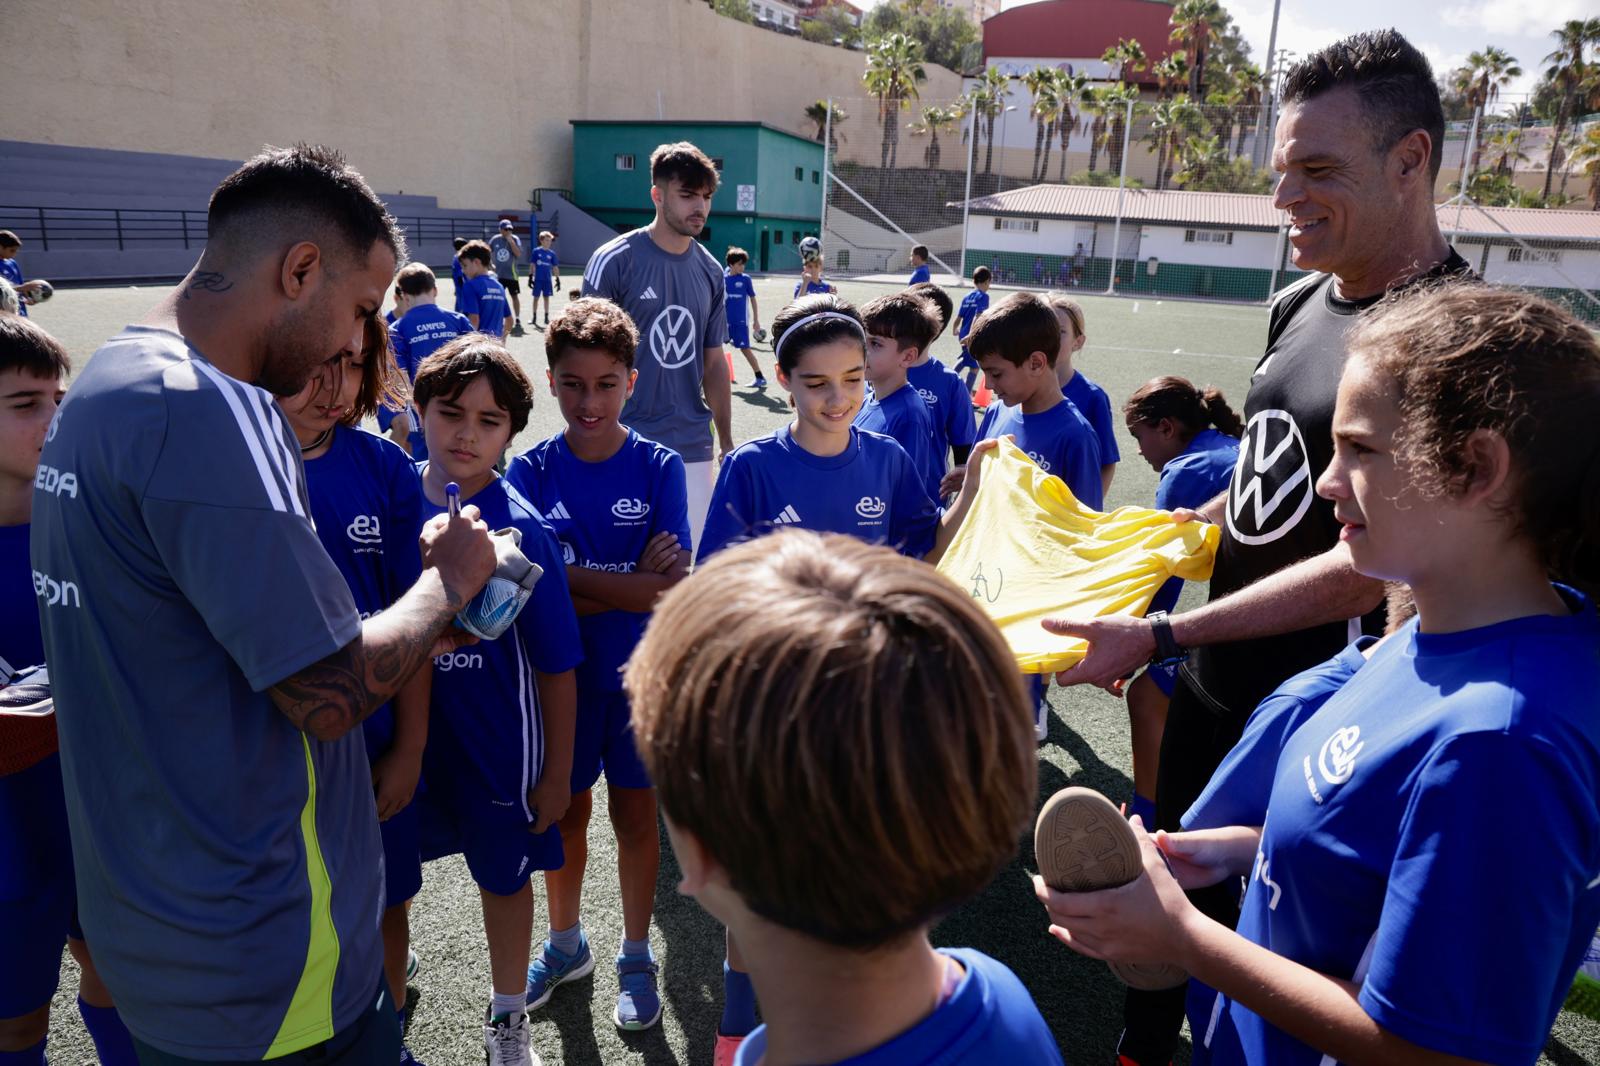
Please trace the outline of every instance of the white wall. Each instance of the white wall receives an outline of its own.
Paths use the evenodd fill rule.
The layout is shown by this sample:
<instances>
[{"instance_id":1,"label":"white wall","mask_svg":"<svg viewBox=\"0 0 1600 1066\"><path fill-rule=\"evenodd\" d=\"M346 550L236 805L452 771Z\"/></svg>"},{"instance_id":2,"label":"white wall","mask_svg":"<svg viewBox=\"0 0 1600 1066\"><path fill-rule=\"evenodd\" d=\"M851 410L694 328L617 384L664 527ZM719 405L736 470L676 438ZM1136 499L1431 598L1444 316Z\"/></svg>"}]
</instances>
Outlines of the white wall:
<instances>
[{"instance_id":1,"label":"white wall","mask_svg":"<svg viewBox=\"0 0 1600 1066\"><path fill-rule=\"evenodd\" d=\"M1141 226L1140 258L1155 257L1162 261L1207 266L1238 267L1270 270L1277 238L1277 233L1235 230L1232 244L1190 243L1185 241L1186 226Z\"/></svg>"},{"instance_id":2,"label":"white wall","mask_svg":"<svg viewBox=\"0 0 1600 1066\"><path fill-rule=\"evenodd\" d=\"M1523 251L1524 261L1512 262L1509 258L1512 249L1507 247L1495 247L1490 250L1484 269L1484 279L1490 282L1542 287L1571 288L1574 282L1591 289L1600 288L1600 244L1589 248L1561 248L1559 263L1527 262L1527 251ZM1475 267L1483 254L1480 250L1468 257Z\"/></svg>"}]
</instances>

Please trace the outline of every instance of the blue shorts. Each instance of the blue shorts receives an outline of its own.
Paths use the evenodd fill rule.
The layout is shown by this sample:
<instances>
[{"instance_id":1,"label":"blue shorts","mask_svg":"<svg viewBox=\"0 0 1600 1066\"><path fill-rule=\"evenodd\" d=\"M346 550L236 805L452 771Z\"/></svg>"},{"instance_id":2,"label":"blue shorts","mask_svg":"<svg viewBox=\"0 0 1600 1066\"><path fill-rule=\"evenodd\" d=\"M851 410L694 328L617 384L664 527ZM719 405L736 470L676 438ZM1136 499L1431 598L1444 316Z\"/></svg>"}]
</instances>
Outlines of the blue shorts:
<instances>
[{"instance_id":1,"label":"blue shorts","mask_svg":"<svg viewBox=\"0 0 1600 1066\"><path fill-rule=\"evenodd\" d=\"M961 353L955 365L957 369L965 368L976 369L980 369L978 364L975 359L971 356L964 343L961 349Z\"/></svg>"},{"instance_id":2,"label":"blue shorts","mask_svg":"<svg viewBox=\"0 0 1600 1066\"><path fill-rule=\"evenodd\" d=\"M652 787L652 783L638 754L631 725L631 714L626 692L617 690L593 693L580 700L574 744L572 790L575 794L592 788L603 770L609 787L640 789Z\"/></svg>"},{"instance_id":3,"label":"blue shorts","mask_svg":"<svg viewBox=\"0 0 1600 1066\"><path fill-rule=\"evenodd\" d=\"M746 349L751 347L748 322L736 321L730 319L727 323L727 327L729 342L733 347L740 349Z\"/></svg>"},{"instance_id":4,"label":"blue shorts","mask_svg":"<svg viewBox=\"0 0 1600 1066\"><path fill-rule=\"evenodd\" d=\"M1173 694L1178 665L1163 666L1152 663L1148 668L1147 672L1151 679L1165 696L1170 699Z\"/></svg>"},{"instance_id":5,"label":"blue shorts","mask_svg":"<svg viewBox=\"0 0 1600 1066\"><path fill-rule=\"evenodd\" d=\"M0 1019L25 1015L49 1004L57 988L63 950L69 935L82 937L75 924L75 883L59 756L55 753L30 768L0 778L0 961Z\"/></svg>"},{"instance_id":6,"label":"blue shorts","mask_svg":"<svg viewBox=\"0 0 1600 1066\"><path fill-rule=\"evenodd\" d=\"M548 297L553 296L553 283L550 274L535 278L530 284L531 294L535 297L543 296Z\"/></svg>"},{"instance_id":7,"label":"blue shorts","mask_svg":"<svg viewBox=\"0 0 1600 1066\"><path fill-rule=\"evenodd\" d=\"M508 806L494 798L469 765L462 762L455 773L439 773L437 761L430 761L425 792L413 806L420 808L419 831L421 860L428 861L452 854L462 854L476 884L494 895L512 895L527 883L533 871L560 869L565 863L559 827L553 824L544 833L534 834L521 802Z\"/></svg>"}]
</instances>

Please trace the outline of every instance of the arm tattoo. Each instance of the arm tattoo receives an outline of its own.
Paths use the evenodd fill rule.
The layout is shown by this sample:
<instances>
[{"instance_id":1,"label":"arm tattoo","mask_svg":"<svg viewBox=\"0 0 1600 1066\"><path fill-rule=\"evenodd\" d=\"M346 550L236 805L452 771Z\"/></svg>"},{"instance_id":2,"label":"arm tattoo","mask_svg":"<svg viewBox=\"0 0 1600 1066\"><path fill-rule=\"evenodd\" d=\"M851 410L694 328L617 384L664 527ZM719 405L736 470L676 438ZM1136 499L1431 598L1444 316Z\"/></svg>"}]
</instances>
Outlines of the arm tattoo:
<instances>
[{"instance_id":1,"label":"arm tattoo","mask_svg":"<svg viewBox=\"0 0 1600 1066\"><path fill-rule=\"evenodd\" d=\"M222 273L210 271L197 271L190 282L185 288L182 295L185 300L189 299L191 292L196 291L219 293L229 291L234 285L233 281L227 279Z\"/></svg>"},{"instance_id":2,"label":"arm tattoo","mask_svg":"<svg viewBox=\"0 0 1600 1066\"><path fill-rule=\"evenodd\" d=\"M392 697L427 659L440 627L432 611L409 596L364 624L361 635L339 650L272 687L270 694L274 702L297 728L322 740L336 740L356 727L381 704Z\"/></svg>"}]
</instances>

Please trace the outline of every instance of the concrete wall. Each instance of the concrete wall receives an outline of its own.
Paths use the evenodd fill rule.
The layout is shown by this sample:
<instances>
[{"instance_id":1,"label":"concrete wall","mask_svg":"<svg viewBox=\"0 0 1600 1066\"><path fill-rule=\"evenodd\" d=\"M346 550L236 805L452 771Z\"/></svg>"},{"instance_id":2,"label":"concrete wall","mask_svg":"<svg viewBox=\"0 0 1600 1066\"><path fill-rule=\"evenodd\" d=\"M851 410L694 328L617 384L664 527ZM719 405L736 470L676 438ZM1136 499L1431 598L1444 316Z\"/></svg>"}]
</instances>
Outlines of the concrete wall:
<instances>
[{"instance_id":1,"label":"concrete wall","mask_svg":"<svg viewBox=\"0 0 1600 1066\"><path fill-rule=\"evenodd\" d=\"M1182 263L1203 266L1220 266L1270 269L1277 244L1277 233L1234 230L1232 244L1189 242L1184 239L1188 227L1144 226L1141 230L1140 256L1145 259L1155 257L1163 263ZM1224 230L1213 230L1209 232L1229 232Z\"/></svg>"},{"instance_id":2,"label":"concrete wall","mask_svg":"<svg viewBox=\"0 0 1600 1066\"><path fill-rule=\"evenodd\" d=\"M860 97L863 53L806 42L716 15L703 0L478 0L467 8L440 0L280 0L268 5L236 0L150 0L138 5L7 0L6 38L29 45L11 50L6 108L0 110L0 139L234 159L247 157L262 144L312 140L338 145L376 188L437 196L443 207L524 202L534 186L571 187L572 118L756 119L810 137L804 107L821 96ZM925 97L954 97L961 89L958 75L930 65Z\"/></svg>"}]
</instances>

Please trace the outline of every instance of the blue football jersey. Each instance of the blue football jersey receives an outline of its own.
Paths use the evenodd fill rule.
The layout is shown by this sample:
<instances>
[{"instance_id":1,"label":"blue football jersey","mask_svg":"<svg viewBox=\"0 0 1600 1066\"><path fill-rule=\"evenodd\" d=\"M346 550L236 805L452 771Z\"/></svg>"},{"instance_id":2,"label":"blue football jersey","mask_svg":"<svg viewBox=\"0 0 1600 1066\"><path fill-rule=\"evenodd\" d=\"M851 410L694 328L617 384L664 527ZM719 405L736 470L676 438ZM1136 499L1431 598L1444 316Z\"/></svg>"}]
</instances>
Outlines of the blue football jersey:
<instances>
[{"instance_id":1,"label":"blue football jersey","mask_svg":"<svg viewBox=\"0 0 1600 1066\"><path fill-rule=\"evenodd\" d=\"M749 299L756 295L753 280L748 274L725 271L726 309L729 322L743 323L748 321Z\"/></svg>"},{"instance_id":2,"label":"blue football jersey","mask_svg":"<svg viewBox=\"0 0 1600 1066\"><path fill-rule=\"evenodd\" d=\"M452 277L454 297L453 307L459 314L462 310L466 278L460 261L459 253L452 258Z\"/></svg>"},{"instance_id":3,"label":"blue football jersey","mask_svg":"<svg viewBox=\"0 0 1600 1066\"><path fill-rule=\"evenodd\" d=\"M870 542L885 544L908 556L921 557L932 547L940 512L905 450L893 439L852 427L850 444L837 456L815 456L797 445L787 425L770 436L747 442L722 459L697 557L702 561L730 543L763 535L789 525L821 532L848 533Z\"/></svg>"},{"instance_id":4,"label":"blue football jersey","mask_svg":"<svg viewBox=\"0 0 1600 1066\"><path fill-rule=\"evenodd\" d=\"M404 595L416 582L421 572L419 540L422 525L423 497L416 467L404 451L392 442L363 430L341 425L335 428L328 452L304 464L312 518L320 542L345 579L363 619L378 614ZM393 738L392 710L387 703L362 723L370 756L382 753Z\"/></svg>"},{"instance_id":5,"label":"blue football jersey","mask_svg":"<svg viewBox=\"0 0 1600 1066\"><path fill-rule=\"evenodd\" d=\"M1358 984L1360 1006L1383 1028L1433 1051L1489 1062L1535 1062L1600 918L1600 719L1593 714L1594 693L1600 685L1600 626L1591 603L1564 589L1571 614L1531 616L1452 633L1421 633L1415 620L1377 648L1368 662L1299 727L1281 738L1269 729L1241 743L1273 744L1276 756L1260 845L1241 910L1239 935L1310 968ZM1197 1061L1316 1065L1324 1057L1223 995L1196 1050ZM1251 759L1236 749L1224 767Z\"/></svg>"},{"instance_id":6,"label":"blue football jersey","mask_svg":"<svg viewBox=\"0 0 1600 1066\"><path fill-rule=\"evenodd\" d=\"M417 369L422 361L447 342L473 330L469 320L462 314L445 310L435 303L416 305L390 327L390 337L397 363L411 381L415 379Z\"/></svg>"},{"instance_id":7,"label":"blue football jersey","mask_svg":"<svg viewBox=\"0 0 1600 1066\"><path fill-rule=\"evenodd\" d=\"M1168 461L1162 468L1156 494L1155 506L1161 510L1197 509L1227 490L1238 456L1240 441L1213 429L1206 429L1195 435L1181 454ZM1152 600L1149 611L1171 611L1178 601L1183 585L1182 578L1170 578Z\"/></svg>"},{"instance_id":8,"label":"blue football jersey","mask_svg":"<svg viewBox=\"0 0 1600 1066\"><path fill-rule=\"evenodd\" d=\"M908 286L913 286L920 283L929 282L931 279L930 267L926 264L922 264L914 268L909 280Z\"/></svg>"},{"instance_id":9,"label":"blue football jersey","mask_svg":"<svg viewBox=\"0 0 1600 1066\"><path fill-rule=\"evenodd\" d=\"M1066 400L1047 410L1029 415L1023 413L1020 406L1012 407L996 402L987 409L979 433L980 439L996 439L1009 434L1014 436L1016 444L1043 470L1062 479L1080 502L1096 510L1103 508L1103 490L1100 472L1100 453L1092 427L1072 403Z\"/></svg>"},{"instance_id":10,"label":"blue football jersey","mask_svg":"<svg viewBox=\"0 0 1600 1066\"><path fill-rule=\"evenodd\" d=\"M931 358L907 368L908 380L924 401L932 418L935 434L935 448L941 469L947 468L947 451L953 447L970 448L977 440L977 422L973 415L971 398L960 376L940 361Z\"/></svg>"},{"instance_id":11,"label":"blue football jersey","mask_svg":"<svg viewBox=\"0 0 1600 1066\"><path fill-rule=\"evenodd\" d=\"M975 322L989 306L990 298L987 291L975 290L963 298L957 313L958 329L958 337L964 340Z\"/></svg>"},{"instance_id":12,"label":"blue football jersey","mask_svg":"<svg viewBox=\"0 0 1600 1066\"><path fill-rule=\"evenodd\" d=\"M870 390L853 423L859 429L889 436L902 445L922 479L930 497L937 501L939 484L944 472L943 454L936 450L936 435L930 411L915 388L904 386L881 398Z\"/></svg>"},{"instance_id":13,"label":"blue football jersey","mask_svg":"<svg viewBox=\"0 0 1600 1066\"><path fill-rule=\"evenodd\" d=\"M533 822L526 794L538 781L544 758L543 722L535 674L558 674L575 668L582 662L582 648L560 548L553 530L526 499L499 477L462 504L475 504L491 531L513 526L522 534L521 551L543 570L530 599L510 629L496 640L467 645L435 658L430 730L448 733L439 750L465 754L471 765L446 767L431 758L425 765L429 778L438 773L474 773L497 805L516 806ZM424 520L446 510L424 498ZM430 741L430 756L437 747Z\"/></svg>"},{"instance_id":14,"label":"blue football jersey","mask_svg":"<svg viewBox=\"0 0 1600 1066\"><path fill-rule=\"evenodd\" d=\"M801 295L825 294L831 291L831 286L824 281L808 282L803 279L795 285L794 296L797 300Z\"/></svg>"},{"instance_id":15,"label":"blue football jersey","mask_svg":"<svg viewBox=\"0 0 1600 1066\"><path fill-rule=\"evenodd\" d=\"M1094 430L1099 447L1102 465L1120 461L1120 450L1116 437L1114 420L1109 397L1101 387L1088 379L1080 372L1075 372L1063 387L1063 393L1078 409Z\"/></svg>"},{"instance_id":16,"label":"blue football jersey","mask_svg":"<svg viewBox=\"0 0 1600 1066\"><path fill-rule=\"evenodd\" d=\"M559 264L559 258L553 250L540 247L536 247L531 251L530 260L534 270L534 278L535 284L548 285L552 277L552 272Z\"/></svg>"},{"instance_id":17,"label":"blue football jersey","mask_svg":"<svg viewBox=\"0 0 1600 1066\"><path fill-rule=\"evenodd\" d=\"M552 436L511 461L505 479L535 505L555 531L566 565L620 573L633 573L648 541L662 531L676 534L684 550L690 549L685 470L680 456L630 430L626 443L611 457L599 463L585 462L573 454L563 435ZM591 691L614 691L621 688L620 670L641 638L649 614L615 610L578 618L585 659L578 675L581 695Z\"/></svg>"},{"instance_id":18,"label":"blue football jersey","mask_svg":"<svg viewBox=\"0 0 1600 1066\"><path fill-rule=\"evenodd\" d=\"M0 656L12 671L45 663L38 602L32 569L29 564L30 550L29 542L30 526L26 524L0 527Z\"/></svg>"},{"instance_id":19,"label":"blue football jersey","mask_svg":"<svg viewBox=\"0 0 1600 1066\"><path fill-rule=\"evenodd\" d=\"M19 288L25 281L18 261L14 258L0 258L0 276L9 282L15 288ZM28 304L22 299L19 291L18 296L18 311L21 316L28 317Z\"/></svg>"},{"instance_id":20,"label":"blue football jersey","mask_svg":"<svg viewBox=\"0 0 1600 1066\"><path fill-rule=\"evenodd\" d=\"M504 321L510 312L506 291L497 279L487 273L467 280L459 310L462 315L477 315L479 320L477 330L494 337L501 336Z\"/></svg>"}]
</instances>

